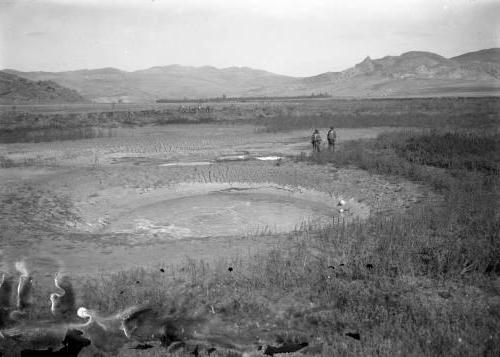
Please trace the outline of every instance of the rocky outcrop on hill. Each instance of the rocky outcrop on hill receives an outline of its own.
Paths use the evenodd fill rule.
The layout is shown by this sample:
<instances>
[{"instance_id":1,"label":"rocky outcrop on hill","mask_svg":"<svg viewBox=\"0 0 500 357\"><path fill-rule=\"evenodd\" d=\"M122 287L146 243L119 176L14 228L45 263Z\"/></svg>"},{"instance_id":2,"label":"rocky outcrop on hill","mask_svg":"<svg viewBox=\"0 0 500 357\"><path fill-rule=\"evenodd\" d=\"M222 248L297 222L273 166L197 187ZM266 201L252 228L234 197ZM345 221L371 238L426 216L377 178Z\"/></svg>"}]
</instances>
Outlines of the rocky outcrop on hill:
<instances>
[{"instance_id":1,"label":"rocky outcrop on hill","mask_svg":"<svg viewBox=\"0 0 500 357\"><path fill-rule=\"evenodd\" d=\"M433 96L466 95L500 95L500 49L494 48L465 54L451 58L447 58L431 52L417 51L406 52L398 56L388 56L376 59L367 56L364 60L352 67L340 72L327 72L311 77L290 77L245 67L232 67L219 69L211 66L195 67L175 65L153 67L148 69L129 72L111 68L62 72L20 72L7 69L3 74L12 74L36 81L51 81L75 90L95 102L153 102L158 99L190 99L224 97L292 96L316 93L327 93L335 97ZM16 101L20 98L40 98L40 102L59 100L57 96L33 95L7 97L9 89L5 89L4 100ZM59 97L68 101L77 100L74 91L73 96ZM44 92L53 93L53 89L45 88Z\"/></svg>"}]
</instances>

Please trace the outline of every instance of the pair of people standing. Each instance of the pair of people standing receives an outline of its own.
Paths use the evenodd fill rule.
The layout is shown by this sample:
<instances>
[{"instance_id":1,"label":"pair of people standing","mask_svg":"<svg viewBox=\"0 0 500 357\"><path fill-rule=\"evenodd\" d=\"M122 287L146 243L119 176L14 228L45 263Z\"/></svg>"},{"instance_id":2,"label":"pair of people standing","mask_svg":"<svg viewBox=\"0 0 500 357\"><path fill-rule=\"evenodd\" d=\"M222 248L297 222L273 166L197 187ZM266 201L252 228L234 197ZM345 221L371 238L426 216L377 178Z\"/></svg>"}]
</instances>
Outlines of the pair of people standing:
<instances>
[{"instance_id":1,"label":"pair of people standing","mask_svg":"<svg viewBox=\"0 0 500 357\"><path fill-rule=\"evenodd\" d=\"M322 139L320 134L318 130L316 128L313 133L311 138L311 142L313 147L313 152L320 152ZM330 127L330 128L327 134L328 148L328 150L333 152L335 147L336 137L336 133L333 127Z\"/></svg>"}]
</instances>

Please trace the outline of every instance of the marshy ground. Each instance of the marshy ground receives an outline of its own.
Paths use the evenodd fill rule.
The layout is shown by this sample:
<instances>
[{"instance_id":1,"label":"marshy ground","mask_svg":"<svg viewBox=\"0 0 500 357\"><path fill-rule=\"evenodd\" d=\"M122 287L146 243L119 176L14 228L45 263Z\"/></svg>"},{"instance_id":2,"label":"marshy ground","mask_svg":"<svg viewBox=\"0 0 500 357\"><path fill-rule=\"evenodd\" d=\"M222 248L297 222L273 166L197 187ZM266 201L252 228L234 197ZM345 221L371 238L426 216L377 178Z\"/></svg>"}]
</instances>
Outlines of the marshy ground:
<instances>
[{"instance_id":1,"label":"marshy ground","mask_svg":"<svg viewBox=\"0 0 500 357\"><path fill-rule=\"evenodd\" d=\"M14 163L12 167L0 169L4 186L1 218L4 229L4 255L16 260L23 256L28 259L60 262L72 275L117 271L128 268L165 263L176 264L186 256L196 259L242 254L280 241L287 233L311 226L325 226L336 220L366 219L371 212L401 211L431 195L425 186L403 181L397 183L359 170L314 166L293 159L309 149L307 130L281 134L255 133L254 127L213 125L180 125L158 128L123 129L118 135L111 138L31 144L10 144L4 146L3 156ZM354 138L376 137L384 128L339 130L342 141ZM263 161L256 159L270 155L284 157L279 163L275 160ZM341 214L337 205L341 198L349 203ZM37 160L34 165L23 164L32 160Z\"/></svg>"},{"instance_id":2,"label":"marshy ground","mask_svg":"<svg viewBox=\"0 0 500 357\"><path fill-rule=\"evenodd\" d=\"M273 121L266 128L259 123L177 124L114 129L113 135L81 140L1 144L0 193L0 222L3 271L12 271L14 262L23 258L32 272L39 302L30 314L33 319L47 316L45 302L50 292L52 275L59 270L73 277L79 304L109 314L141 301L163 307L206 314L215 322L210 327L243 350L257 352L257 345L278 346L286 342L309 344L296 355L495 355L499 353L500 309L498 215L496 208L498 175L498 135L468 128L466 134L459 119L453 131L429 131L424 128L387 127L337 128L339 140L336 152L310 155L310 126L321 125L326 119L320 116L305 127L293 118L283 124L288 130L280 130ZM131 349L132 342L116 352L122 356L165 355L162 346L142 351ZM81 351L81 356L93 356L100 352L91 346ZM193 352L186 347L175 354L188 355ZM266 156L282 160L258 160Z\"/></svg>"}]
</instances>

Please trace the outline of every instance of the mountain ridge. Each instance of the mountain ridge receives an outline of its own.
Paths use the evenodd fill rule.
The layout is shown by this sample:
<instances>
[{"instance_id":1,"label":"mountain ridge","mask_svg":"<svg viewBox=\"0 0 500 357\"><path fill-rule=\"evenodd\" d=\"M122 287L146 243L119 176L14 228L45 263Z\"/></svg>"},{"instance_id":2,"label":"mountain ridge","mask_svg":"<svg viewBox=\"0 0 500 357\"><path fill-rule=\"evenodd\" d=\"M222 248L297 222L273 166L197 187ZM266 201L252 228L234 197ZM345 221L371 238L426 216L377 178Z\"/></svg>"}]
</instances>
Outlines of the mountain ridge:
<instances>
[{"instance_id":1,"label":"mountain ridge","mask_svg":"<svg viewBox=\"0 0 500 357\"><path fill-rule=\"evenodd\" d=\"M454 60L462 62L471 61L492 62L495 63L500 64L500 48L488 48L490 49L485 49L477 51L467 53L457 56L450 58Z\"/></svg>"},{"instance_id":2,"label":"mountain ridge","mask_svg":"<svg viewBox=\"0 0 500 357\"><path fill-rule=\"evenodd\" d=\"M236 66L221 68L210 66L184 66L176 64L152 67L133 71L126 71L111 67L57 72L24 72L8 69L2 71L35 81L50 80L79 93L90 100L98 102L118 101L129 102L151 102L158 99L171 98L205 98L225 96L271 96L308 95L312 93L328 93L334 96L374 97L385 96L442 95L461 95L475 93L483 95L500 92L500 48L493 48L465 53L448 59L436 53L425 51L409 51L397 56L385 56L381 58L373 59L369 56L353 66L342 71L321 73L315 76L303 77L296 77L277 74L263 70Z\"/></svg>"}]
</instances>

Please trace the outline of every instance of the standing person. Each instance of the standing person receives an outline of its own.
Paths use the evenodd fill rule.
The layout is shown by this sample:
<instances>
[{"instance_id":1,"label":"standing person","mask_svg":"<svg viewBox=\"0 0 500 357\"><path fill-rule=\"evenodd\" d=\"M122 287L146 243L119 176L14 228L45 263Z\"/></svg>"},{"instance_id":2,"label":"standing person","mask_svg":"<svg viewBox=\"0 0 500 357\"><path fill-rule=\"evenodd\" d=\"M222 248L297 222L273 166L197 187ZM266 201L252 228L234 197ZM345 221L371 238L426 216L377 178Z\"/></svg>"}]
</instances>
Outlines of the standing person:
<instances>
[{"instance_id":1,"label":"standing person","mask_svg":"<svg viewBox=\"0 0 500 357\"><path fill-rule=\"evenodd\" d=\"M330 127L330 128L327 134L328 146L329 151L330 151L334 152L336 139L336 132L333 127Z\"/></svg>"},{"instance_id":2,"label":"standing person","mask_svg":"<svg viewBox=\"0 0 500 357\"><path fill-rule=\"evenodd\" d=\"M311 140L311 141L313 148L313 152L320 152L321 141L322 141L319 131L316 128L312 135Z\"/></svg>"}]
</instances>

